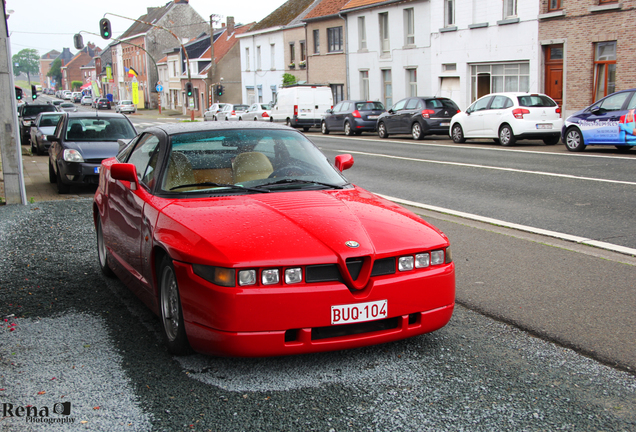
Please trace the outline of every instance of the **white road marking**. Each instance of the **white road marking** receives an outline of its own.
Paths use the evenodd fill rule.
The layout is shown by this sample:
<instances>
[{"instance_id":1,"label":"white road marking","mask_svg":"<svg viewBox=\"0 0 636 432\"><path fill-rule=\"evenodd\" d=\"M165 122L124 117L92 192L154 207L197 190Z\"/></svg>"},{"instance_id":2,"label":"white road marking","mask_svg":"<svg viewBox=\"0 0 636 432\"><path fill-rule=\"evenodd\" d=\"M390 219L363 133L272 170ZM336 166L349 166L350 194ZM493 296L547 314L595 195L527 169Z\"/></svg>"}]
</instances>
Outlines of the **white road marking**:
<instances>
[{"instance_id":1,"label":"white road marking","mask_svg":"<svg viewBox=\"0 0 636 432\"><path fill-rule=\"evenodd\" d=\"M520 173L547 176L572 179L607 183L620 184L632 186L636 186L636 182L623 181L579 176L564 174L535 171L517 169L474 164L455 162L433 160L396 156L383 154L363 152L348 150L337 150L335 151L355 154L392 159L413 161L418 162L436 164L486 169Z\"/></svg>"}]
</instances>

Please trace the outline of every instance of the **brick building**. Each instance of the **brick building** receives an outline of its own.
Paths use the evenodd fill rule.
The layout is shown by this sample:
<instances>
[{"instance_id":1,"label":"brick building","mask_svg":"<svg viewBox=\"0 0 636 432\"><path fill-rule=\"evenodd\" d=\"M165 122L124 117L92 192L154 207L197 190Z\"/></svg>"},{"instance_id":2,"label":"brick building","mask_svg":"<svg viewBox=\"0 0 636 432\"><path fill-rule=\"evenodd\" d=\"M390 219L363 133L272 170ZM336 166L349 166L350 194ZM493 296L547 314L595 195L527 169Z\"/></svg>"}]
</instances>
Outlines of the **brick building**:
<instances>
[{"instance_id":1,"label":"brick building","mask_svg":"<svg viewBox=\"0 0 636 432\"><path fill-rule=\"evenodd\" d=\"M50 70L51 65L56 58L61 54L58 50L53 50L41 56L40 61L40 68L39 73L40 83L43 88L51 88L52 86L51 78L47 76L47 75Z\"/></svg>"},{"instance_id":2,"label":"brick building","mask_svg":"<svg viewBox=\"0 0 636 432\"><path fill-rule=\"evenodd\" d=\"M636 0L541 0L539 20L539 39L542 49L544 72L544 91L556 100L562 99L564 117L587 106L604 96L617 91L636 87L636 76L633 72L636 66L636 52L632 43L636 36L635 14Z\"/></svg>"},{"instance_id":3,"label":"brick building","mask_svg":"<svg viewBox=\"0 0 636 432\"><path fill-rule=\"evenodd\" d=\"M62 90L71 90L71 83L74 81L80 81L84 82L85 71L81 69L93 61L93 57L99 53L102 50L94 44L89 42L86 46L73 57L66 65L62 67Z\"/></svg>"}]
</instances>

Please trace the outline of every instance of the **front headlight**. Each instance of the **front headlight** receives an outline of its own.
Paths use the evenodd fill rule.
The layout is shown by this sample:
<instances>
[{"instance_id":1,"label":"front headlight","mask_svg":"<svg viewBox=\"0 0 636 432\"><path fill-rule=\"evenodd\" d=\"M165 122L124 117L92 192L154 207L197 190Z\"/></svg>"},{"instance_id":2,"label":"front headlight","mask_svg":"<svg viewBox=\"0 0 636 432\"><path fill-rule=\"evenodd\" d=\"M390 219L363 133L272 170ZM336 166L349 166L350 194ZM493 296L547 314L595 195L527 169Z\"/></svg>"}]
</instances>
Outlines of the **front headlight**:
<instances>
[{"instance_id":1,"label":"front headlight","mask_svg":"<svg viewBox=\"0 0 636 432\"><path fill-rule=\"evenodd\" d=\"M30 127L32 124L32 122L28 120L23 120L23 122L22 122L25 127Z\"/></svg>"},{"instance_id":2,"label":"front headlight","mask_svg":"<svg viewBox=\"0 0 636 432\"><path fill-rule=\"evenodd\" d=\"M80 152L74 149L65 149L63 155L63 157L64 161L69 162L84 162L84 160Z\"/></svg>"}]
</instances>

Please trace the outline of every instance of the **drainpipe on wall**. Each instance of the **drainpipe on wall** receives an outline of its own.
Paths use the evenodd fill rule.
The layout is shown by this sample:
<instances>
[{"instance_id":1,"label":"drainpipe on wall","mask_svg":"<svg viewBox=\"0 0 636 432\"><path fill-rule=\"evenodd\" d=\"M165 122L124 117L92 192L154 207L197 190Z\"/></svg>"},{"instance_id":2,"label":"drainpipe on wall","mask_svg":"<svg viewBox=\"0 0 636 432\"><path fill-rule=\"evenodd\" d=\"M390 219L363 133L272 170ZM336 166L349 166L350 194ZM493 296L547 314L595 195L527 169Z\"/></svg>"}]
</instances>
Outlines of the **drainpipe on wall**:
<instances>
[{"instance_id":1,"label":"drainpipe on wall","mask_svg":"<svg viewBox=\"0 0 636 432\"><path fill-rule=\"evenodd\" d=\"M350 99L350 91L349 60L348 37L348 24L347 15L343 16L340 12L339 17L345 21L345 54L346 76L346 100Z\"/></svg>"}]
</instances>

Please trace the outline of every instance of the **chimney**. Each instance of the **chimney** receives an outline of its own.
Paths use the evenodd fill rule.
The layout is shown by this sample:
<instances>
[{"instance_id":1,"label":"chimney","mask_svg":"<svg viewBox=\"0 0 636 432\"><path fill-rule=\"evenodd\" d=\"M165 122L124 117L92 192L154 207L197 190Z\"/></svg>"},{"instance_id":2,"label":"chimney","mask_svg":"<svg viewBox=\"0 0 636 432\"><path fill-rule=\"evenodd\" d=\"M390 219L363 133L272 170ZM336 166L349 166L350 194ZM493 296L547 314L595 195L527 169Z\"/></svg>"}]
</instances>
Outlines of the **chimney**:
<instances>
[{"instance_id":1,"label":"chimney","mask_svg":"<svg viewBox=\"0 0 636 432\"><path fill-rule=\"evenodd\" d=\"M234 17L228 16L227 19L227 32L228 36L231 36L234 32L235 28L234 30L235 21L234 23Z\"/></svg>"}]
</instances>

